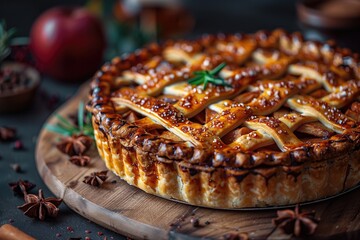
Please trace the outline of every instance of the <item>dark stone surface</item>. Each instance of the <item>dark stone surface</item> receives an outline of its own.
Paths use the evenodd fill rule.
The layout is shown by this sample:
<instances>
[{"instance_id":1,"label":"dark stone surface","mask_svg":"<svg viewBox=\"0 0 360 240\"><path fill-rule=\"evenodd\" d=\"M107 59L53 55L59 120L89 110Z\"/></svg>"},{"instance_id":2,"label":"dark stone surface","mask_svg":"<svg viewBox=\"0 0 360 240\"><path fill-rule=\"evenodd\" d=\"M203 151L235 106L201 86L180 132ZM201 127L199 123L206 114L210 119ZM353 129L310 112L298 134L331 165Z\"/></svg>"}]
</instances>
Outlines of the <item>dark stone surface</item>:
<instances>
[{"instance_id":1,"label":"dark stone surface","mask_svg":"<svg viewBox=\"0 0 360 240\"><path fill-rule=\"evenodd\" d=\"M49 218L44 221L37 220L26 217L21 211L16 208L24 203L23 197L14 195L7 183L14 182L19 179L28 180L38 186L30 192L36 194L39 188L43 189L45 197L53 196L41 179L36 169L35 162L35 148L37 139L39 132L47 118L56 108L48 108L48 101L42 96L41 92L45 91L50 95L58 95L62 103L77 91L79 84L65 85L43 77L41 87L41 91L38 91L35 101L31 104L27 110L20 113L12 114L0 114L0 126L7 126L17 128L17 137L24 143L25 150L13 150L14 141L6 142L0 142L0 153L1 157L0 164L0 225L12 222L12 224L27 233L38 239L67 239L73 237L82 237L83 240L87 236L93 239L103 239L106 235L108 239L125 239L117 234L91 222L77 214L70 209L63 203L60 207L60 212L57 218L53 219ZM17 173L11 169L10 164L17 163L21 166L22 171ZM73 228L74 232L67 231L67 227ZM103 232L103 236L99 237L97 232ZM61 237L56 237L57 232L61 234ZM87 230L91 230L89 234L84 233Z\"/></svg>"}]
</instances>

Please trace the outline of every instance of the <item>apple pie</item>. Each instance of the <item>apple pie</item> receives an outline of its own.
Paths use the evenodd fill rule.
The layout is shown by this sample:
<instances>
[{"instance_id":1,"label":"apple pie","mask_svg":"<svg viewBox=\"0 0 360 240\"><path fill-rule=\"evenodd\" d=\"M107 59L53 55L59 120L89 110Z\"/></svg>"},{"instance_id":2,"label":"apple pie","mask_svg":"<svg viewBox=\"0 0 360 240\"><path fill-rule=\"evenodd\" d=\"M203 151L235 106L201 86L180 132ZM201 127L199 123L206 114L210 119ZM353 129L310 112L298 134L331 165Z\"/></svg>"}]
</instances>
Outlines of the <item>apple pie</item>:
<instances>
[{"instance_id":1,"label":"apple pie","mask_svg":"<svg viewBox=\"0 0 360 240\"><path fill-rule=\"evenodd\" d=\"M189 203L193 205L217 208L235 208L277 206L316 200L337 194L355 186L360 182L360 70L359 55L338 47L331 41L324 43L305 41L299 32L290 34L282 30L275 30L271 32L261 31L253 34L207 35L195 40L168 41L162 44L153 44L105 64L95 75L91 84L90 100L87 107L92 114L97 148L107 167L126 182L152 194Z\"/></svg>"}]
</instances>

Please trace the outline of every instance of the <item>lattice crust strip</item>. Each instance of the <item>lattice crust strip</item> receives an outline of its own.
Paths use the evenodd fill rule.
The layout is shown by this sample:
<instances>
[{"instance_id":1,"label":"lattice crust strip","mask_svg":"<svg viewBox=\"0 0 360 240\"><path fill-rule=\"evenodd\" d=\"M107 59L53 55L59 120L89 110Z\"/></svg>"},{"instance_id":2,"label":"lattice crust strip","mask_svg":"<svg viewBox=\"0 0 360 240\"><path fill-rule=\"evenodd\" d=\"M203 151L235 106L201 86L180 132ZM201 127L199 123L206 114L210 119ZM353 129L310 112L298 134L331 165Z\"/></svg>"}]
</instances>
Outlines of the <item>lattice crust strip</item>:
<instances>
[{"instance_id":1,"label":"lattice crust strip","mask_svg":"<svg viewBox=\"0 0 360 240\"><path fill-rule=\"evenodd\" d=\"M185 46L176 46L165 48L163 56L153 58L132 70L125 71L116 81L120 84L140 84L135 88L122 88L113 94L112 100L118 111L129 108L147 117L134 122L138 125L151 129L165 128L182 139L202 148L220 148L226 145L219 139L229 132L241 126L254 130L250 133L241 135L228 145L232 148L250 151L275 143L281 151L287 151L305 145L292 133L297 129L315 129L318 121L331 131L342 134L344 130L358 127L356 122L338 109L346 106L359 96L360 90L359 81L348 79L352 76L347 72L336 68L332 70L336 76L336 82L334 76L325 72L326 65L314 62L301 62L294 56L289 56L284 53L262 49L255 50L257 46L253 40L243 39L228 46L219 40L213 49L200 52L200 48ZM232 63L219 73L232 87L215 86L210 84L206 89L189 85L186 81L196 70L209 70L218 64L227 61ZM205 108L216 113L203 125L188 120L203 111ZM302 95L323 88L329 93L319 99ZM174 105L155 98L161 94L179 97ZM274 117L279 109L285 106L294 110L278 118ZM244 103L238 102L235 99L245 99L241 94L246 91L245 96L257 96ZM296 51L296 46L292 46L292 51Z\"/></svg>"},{"instance_id":2,"label":"lattice crust strip","mask_svg":"<svg viewBox=\"0 0 360 240\"><path fill-rule=\"evenodd\" d=\"M288 100L287 103L292 109L300 112L306 115L311 116L316 118L327 127L333 130L338 133L342 133L346 129L352 128L356 126L356 122L348 117L335 107L331 107L328 103L320 101L308 96L298 95Z\"/></svg>"},{"instance_id":3,"label":"lattice crust strip","mask_svg":"<svg viewBox=\"0 0 360 240\"><path fill-rule=\"evenodd\" d=\"M360 92L360 84L355 82L354 80L350 80L342 85L333 89L333 91L329 94L321 99L321 101L326 102L330 105L337 108L341 108L347 105L356 99Z\"/></svg>"},{"instance_id":4,"label":"lattice crust strip","mask_svg":"<svg viewBox=\"0 0 360 240\"><path fill-rule=\"evenodd\" d=\"M237 149L239 148L245 151L254 150L261 147L272 145L275 141L276 143L282 151L298 146L300 143L293 133L298 127L306 123L313 122L317 119L312 117L303 116L297 113L290 113L285 115L278 119L271 117L265 117L255 118L251 120L245 121L243 125L255 131L248 134L244 134L231 143L230 146ZM210 108L215 109L219 112L222 112L224 108L216 107L218 108L212 108L210 105Z\"/></svg>"},{"instance_id":5,"label":"lattice crust strip","mask_svg":"<svg viewBox=\"0 0 360 240\"><path fill-rule=\"evenodd\" d=\"M245 122L244 126L245 126L251 129L258 130L261 132L264 132L272 138L282 151L289 150L301 146L302 142L295 136L290 128L285 124L281 121L272 117L257 117Z\"/></svg>"},{"instance_id":6,"label":"lattice crust strip","mask_svg":"<svg viewBox=\"0 0 360 240\"><path fill-rule=\"evenodd\" d=\"M118 92L118 97L113 99L113 101L116 101L135 111L140 113L145 116L149 117L153 121L159 124L170 131L174 133L184 140L192 143L196 146L201 147L206 147L211 145L214 140L219 138L211 132L204 129L202 125L190 121L185 117L183 113L170 104L164 102L152 97L138 95L134 90L130 89L126 89L126 91Z\"/></svg>"},{"instance_id":7,"label":"lattice crust strip","mask_svg":"<svg viewBox=\"0 0 360 240\"><path fill-rule=\"evenodd\" d=\"M254 119L248 120L244 122L244 126L257 131L255 131L241 136L234 141L230 146L235 148L239 148L246 151L255 149L273 144L275 141L281 150L285 151L287 149L293 148L300 144L299 139L296 138L293 133L298 127L306 123L317 121L316 118L304 116L294 112L292 113L286 114L278 119L271 117L255 117ZM224 110L220 108L215 109L219 112Z\"/></svg>"}]
</instances>

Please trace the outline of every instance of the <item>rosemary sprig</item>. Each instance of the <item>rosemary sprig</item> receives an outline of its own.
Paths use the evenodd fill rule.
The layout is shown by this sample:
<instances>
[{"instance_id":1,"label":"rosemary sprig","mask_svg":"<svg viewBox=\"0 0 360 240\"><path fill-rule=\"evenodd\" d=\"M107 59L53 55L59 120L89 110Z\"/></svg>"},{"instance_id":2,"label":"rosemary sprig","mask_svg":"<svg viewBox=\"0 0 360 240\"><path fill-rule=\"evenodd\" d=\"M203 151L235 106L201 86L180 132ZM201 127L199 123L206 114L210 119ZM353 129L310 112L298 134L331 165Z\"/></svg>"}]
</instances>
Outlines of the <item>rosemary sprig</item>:
<instances>
[{"instance_id":1,"label":"rosemary sprig","mask_svg":"<svg viewBox=\"0 0 360 240\"><path fill-rule=\"evenodd\" d=\"M0 61L7 57L8 54L10 54L10 42L14 36L14 35L16 31L14 28L8 29L7 29L6 25L5 20L0 20Z\"/></svg>"},{"instance_id":2,"label":"rosemary sprig","mask_svg":"<svg viewBox=\"0 0 360 240\"><path fill-rule=\"evenodd\" d=\"M85 108L84 107L84 103L80 101L77 114L77 121L78 123L76 124L60 115L59 113L55 115L58 120L58 121L55 125L47 124L45 127L47 130L67 136L78 135L83 134L88 136L94 138L93 131L93 129L91 121L91 113L89 112L84 112Z\"/></svg>"},{"instance_id":3,"label":"rosemary sprig","mask_svg":"<svg viewBox=\"0 0 360 240\"><path fill-rule=\"evenodd\" d=\"M208 83L212 83L212 84L221 86L232 87L231 85L227 83L224 79L218 76L217 76L222 69L227 65L223 62L216 67L214 69L210 70L197 71L193 73L196 76L188 80L188 83L192 85L198 85L203 84L203 89L206 89Z\"/></svg>"}]
</instances>

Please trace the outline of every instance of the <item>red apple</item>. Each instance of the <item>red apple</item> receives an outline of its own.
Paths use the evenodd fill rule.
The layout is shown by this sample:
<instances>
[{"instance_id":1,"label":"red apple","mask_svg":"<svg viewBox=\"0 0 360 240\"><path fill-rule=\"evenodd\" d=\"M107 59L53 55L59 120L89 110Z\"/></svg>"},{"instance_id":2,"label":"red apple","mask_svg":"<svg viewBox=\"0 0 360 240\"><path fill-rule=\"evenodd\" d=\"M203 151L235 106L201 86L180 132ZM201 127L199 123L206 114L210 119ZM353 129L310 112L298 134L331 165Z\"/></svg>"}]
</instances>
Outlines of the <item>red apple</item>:
<instances>
[{"instance_id":1,"label":"red apple","mask_svg":"<svg viewBox=\"0 0 360 240\"><path fill-rule=\"evenodd\" d=\"M35 59L37 65L40 71L56 79L67 81L75 81L84 80L92 76L102 62L106 44L104 32L102 25L99 19L87 10L83 8L75 7L55 7L42 14L35 22L32 27L30 37L30 47Z\"/></svg>"}]
</instances>

